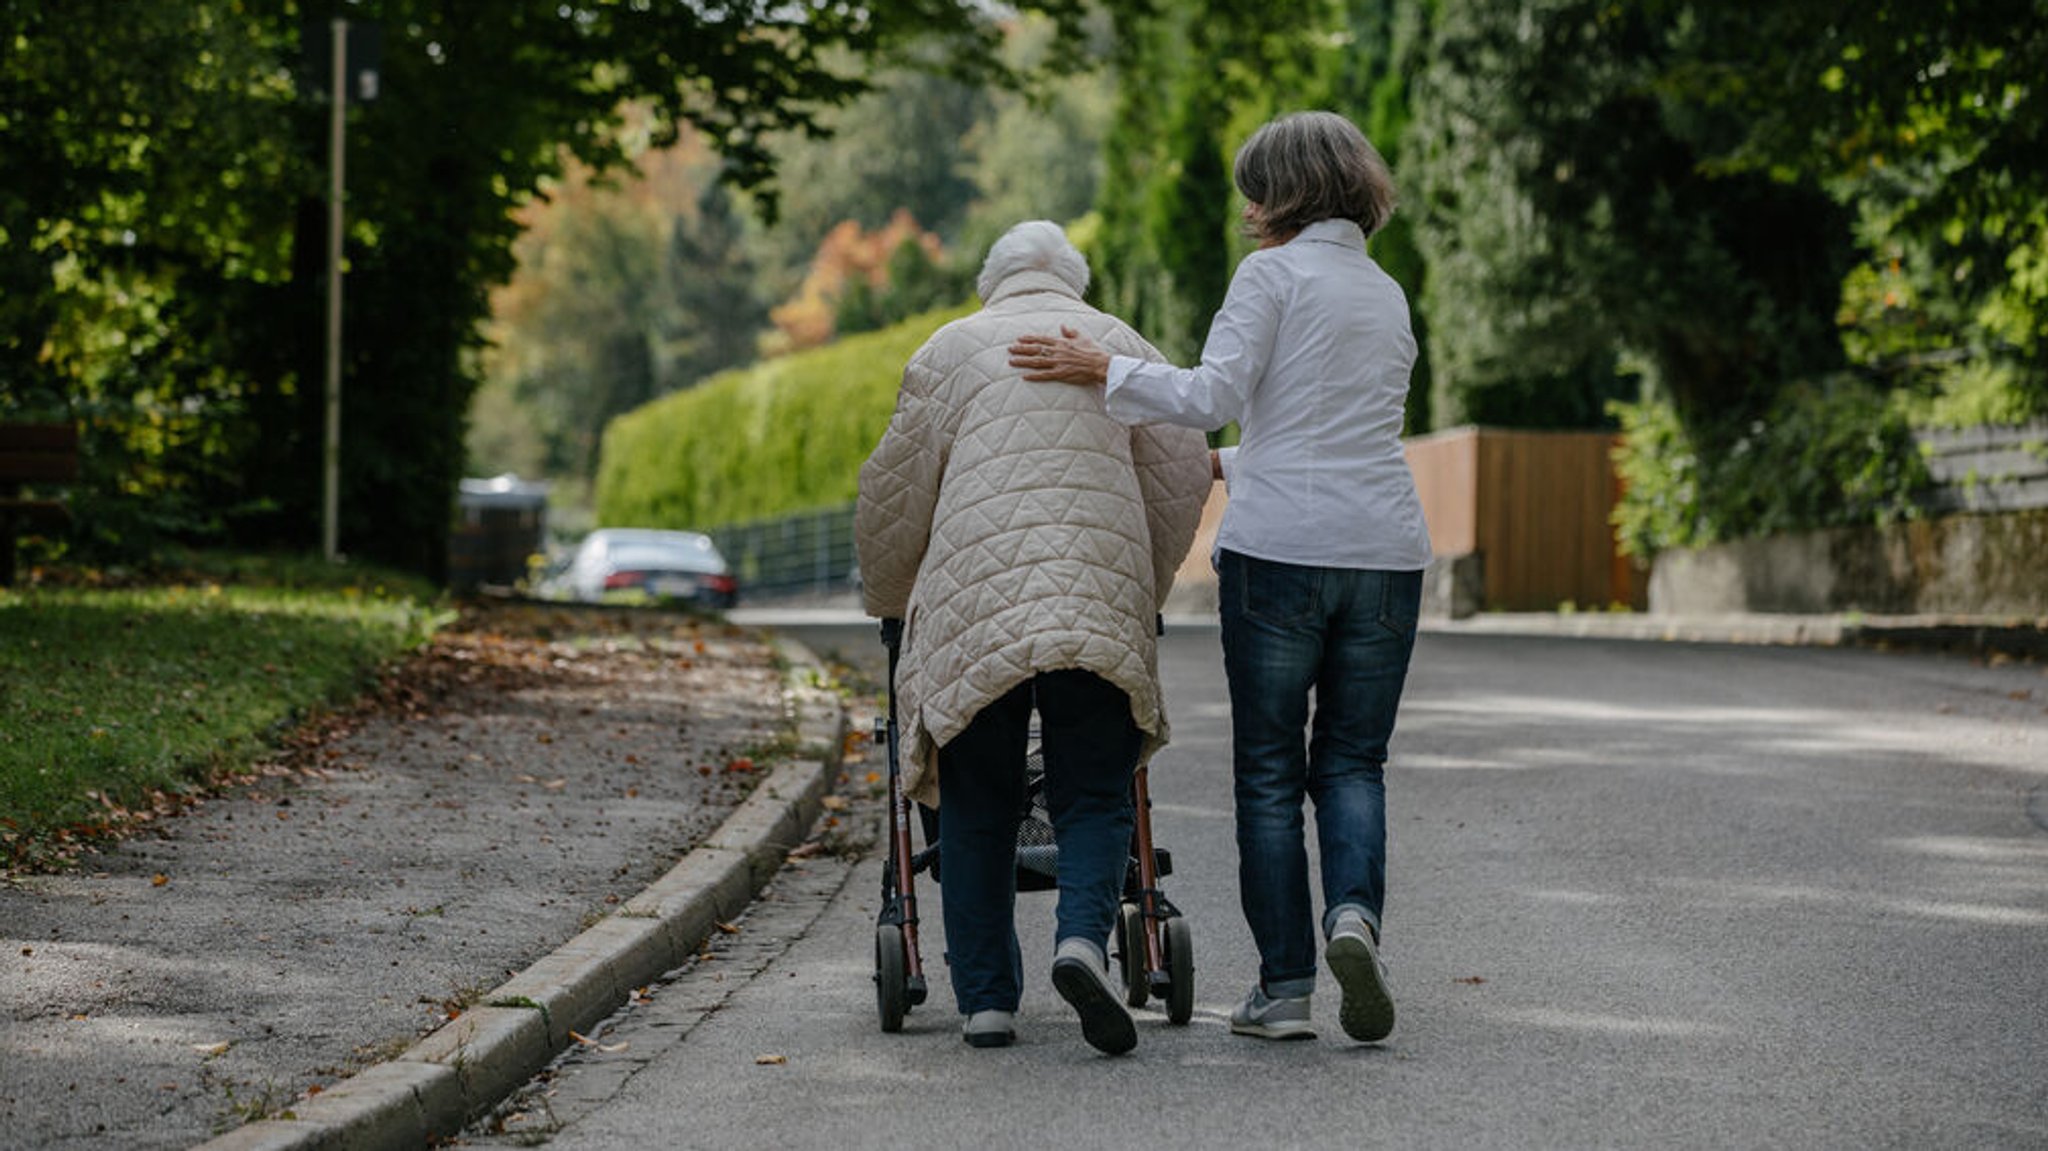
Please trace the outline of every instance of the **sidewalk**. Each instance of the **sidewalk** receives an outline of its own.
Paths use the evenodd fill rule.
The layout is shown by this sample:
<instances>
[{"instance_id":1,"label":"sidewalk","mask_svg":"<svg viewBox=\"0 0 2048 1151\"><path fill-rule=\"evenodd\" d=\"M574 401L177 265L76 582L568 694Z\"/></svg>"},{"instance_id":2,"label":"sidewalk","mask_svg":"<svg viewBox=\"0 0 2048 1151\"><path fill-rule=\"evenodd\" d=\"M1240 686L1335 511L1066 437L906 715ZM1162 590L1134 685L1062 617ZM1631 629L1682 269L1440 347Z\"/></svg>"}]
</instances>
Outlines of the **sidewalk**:
<instances>
[{"instance_id":1,"label":"sidewalk","mask_svg":"<svg viewBox=\"0 0 2048 1151\"><path fill-rule=\"evenodd\" d=\"M753 632L678 616L523 608L463 622L334 729L146 836L109 847L70 872L0 882L0 1144L43 1149L220 1147L421 1146L507 1094L641 985L688 957L721 920L734 917L815 820L841 754L841 708L802 649L771 650Z\"/></svg>"}]
</instances>

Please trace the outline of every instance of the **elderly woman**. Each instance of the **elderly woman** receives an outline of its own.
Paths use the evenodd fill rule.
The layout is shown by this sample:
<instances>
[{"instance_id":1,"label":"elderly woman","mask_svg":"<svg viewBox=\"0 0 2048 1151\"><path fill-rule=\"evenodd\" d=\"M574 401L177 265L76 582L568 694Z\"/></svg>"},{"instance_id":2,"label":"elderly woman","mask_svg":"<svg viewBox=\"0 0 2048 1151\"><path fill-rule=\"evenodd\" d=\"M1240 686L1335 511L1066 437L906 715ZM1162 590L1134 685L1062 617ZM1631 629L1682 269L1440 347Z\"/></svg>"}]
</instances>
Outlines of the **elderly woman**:
<instances>
[{"instance_id":1,"label":"elderly woman","mask_svg":"<svg viewBox=\"0 0 2048 1151\"><path fill-rule=\"evenodd\" d=\"M1313 798L1319 843L1326 960L1341 990L1340 1024L1353 1039L1378 1042L1394 1027L1394 1006L1378 951L1385 882L1384 766L1414 641L1429 535L1399 438L1416 346L1403 290L1367 255L1366 240L1392 213L1395 189L1384 161L1355 126L1335 113L1311 112L1282 116L1258 129L1236 155L1233 179L1248 202L1243 216L1260 249L1243 259L1210 329L1199 366L1185 370L1124 355L1076 328L1016 341L1010 362L1030 379L1105 386L1108 411L1126 422L1162 421L1211 430L1237 420L1242 444L1216 458L1231 497L1219 533L1217 559L1224 654L1233 710L1233 754L1241 903L1260 957L1260 980L1230 1016L1233 1032L1268 1038L1309 1038L1316 941L1304 831L1304 797Z\"/></svg>"},{"instance_id":2,"label":"elderly woman","mask_svg":"<svg viewBox=\"0 0 2048 1151\"><path fill-rule=\"evenodd\" d=\"M867 613L905 620L896 695L912 795L939 806L943 917L951 977L967 1043L983 1048L1012 1042L1023 977L1014 920L1014 851L1024 796L1028 727L1034 706L1041 720L1045 794L1059 857L1054 989L1078 1011L1087 1043L1112 1055L1136 1046L1134 1021L1107 979L1105 945L1115 921L1133 826L1131 787L1135 766L1169 736L1157 678L1155 620L1192 540L1212 476L1203 436L1187 429L1127 425L1108 416L1099 393L1028 385L1006 363L1007 345L1028 331L1064 327L1142 363L1161 356L1126 325L1082 302L1089 268L1056 225L1035 220L1015 226L991 247L977 284L983 310L943 327L909 360L891 424L860 472L856 535Z\"/></svg>"}]
</instances>

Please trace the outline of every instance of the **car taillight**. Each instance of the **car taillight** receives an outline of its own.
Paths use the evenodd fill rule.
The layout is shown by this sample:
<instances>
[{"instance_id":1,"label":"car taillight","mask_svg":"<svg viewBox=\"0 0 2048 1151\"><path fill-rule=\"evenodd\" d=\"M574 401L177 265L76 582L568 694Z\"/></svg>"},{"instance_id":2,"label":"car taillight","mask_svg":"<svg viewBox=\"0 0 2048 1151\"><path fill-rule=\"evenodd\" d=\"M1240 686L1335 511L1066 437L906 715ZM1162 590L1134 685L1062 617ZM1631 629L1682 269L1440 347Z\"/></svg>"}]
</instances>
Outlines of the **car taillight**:
<instances>
[{"instance_id":1,"label":"car taillight","mask_svg":"<svg viewBox=\"0 0 2048 1151\"><path fill-rule=\"evenodd\" d=\"M706 576L704 583L713 591L722 594L731 593L737 591L737 583L736 578L730 575L715 575Z\"/></svg>"},{"instance_id":2,"label":"car taillight","mask_svg":"<svg viewBox=\"0 0 2048 1151\"><path fill-rule=\"evenodd\" d=\"M604 581L604 588L609 589L625 588L638 586L642 581L639 573L629 572L614 572L607 575Z\"/></svg>"}]
</instances>

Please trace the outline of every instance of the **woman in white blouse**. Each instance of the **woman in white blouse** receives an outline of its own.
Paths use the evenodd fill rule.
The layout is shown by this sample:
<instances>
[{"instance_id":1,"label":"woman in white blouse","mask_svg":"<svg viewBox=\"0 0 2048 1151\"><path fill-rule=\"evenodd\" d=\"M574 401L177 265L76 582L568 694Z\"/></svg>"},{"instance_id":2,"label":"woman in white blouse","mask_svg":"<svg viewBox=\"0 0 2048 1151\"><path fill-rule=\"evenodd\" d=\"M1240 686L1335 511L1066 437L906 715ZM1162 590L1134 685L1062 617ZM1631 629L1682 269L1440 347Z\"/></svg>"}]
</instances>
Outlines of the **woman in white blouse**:
<instances>
[{"instance_id":1,"label":"woman in white blouse","mask_svg":"<svg viewBox=\"0 0 2048 1151\"><path fill-rule=\"evenodd\" d=\"M1237 421L1241 445L1215 453L1215 470L1231 494L1217 541L1222 638L1233 709L1233 757L1241 903L1260 955L1260 980L1231 1015L1233 1032L1280 1040L1313 1036L1309 999L1316 983L1316 931L1304 829L1304 799L1313 799L1320 851L1325 957L1342 993L1339 1022L1353 1039L1374 1043L1392 1032L1395 1010L1378 952L1385 883L1384 765L1413 646L1430 537L1399 437L1416 349L1405 293L1367 254L1366 241L1391 215L1395 190L1385 162L1352 122L1330 112L1285 115L1261 127L1237 152L1233 173L1258 250L1241 261L1196 367L1185 369L1111 354L1077 331L1020 337L1011 347L1011 363L1031 379L1105 387L1108 412L1125 423L1166 422L1212 430Z\"/></svg>"}]
</instances>

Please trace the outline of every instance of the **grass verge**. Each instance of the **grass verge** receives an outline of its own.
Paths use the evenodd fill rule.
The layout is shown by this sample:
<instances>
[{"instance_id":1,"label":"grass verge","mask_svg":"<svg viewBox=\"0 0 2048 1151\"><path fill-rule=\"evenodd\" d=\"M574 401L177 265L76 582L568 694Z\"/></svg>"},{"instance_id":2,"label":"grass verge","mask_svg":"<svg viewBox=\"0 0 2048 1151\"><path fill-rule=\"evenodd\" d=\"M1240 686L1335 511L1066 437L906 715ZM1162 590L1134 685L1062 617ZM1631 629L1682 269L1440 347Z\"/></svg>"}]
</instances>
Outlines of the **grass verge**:
<instances>
[{"instance_id":1,"label":"grass verge","mask_svg":"<svg viewBox=\"0 0 2048 1151\"><path fill-rule=\"evenodd\" d=\"M82 573L62 586L0 592L0 865L49 865L70 858L78 843L147 821L183 795L256 761L291 721L318 706L348 698L365 686L381 665L425 641L446 619L430 588L384 572L218 556L187 564L161 582L127 580L115 587L99 573Z\"/></svg>"}]
</instances>

